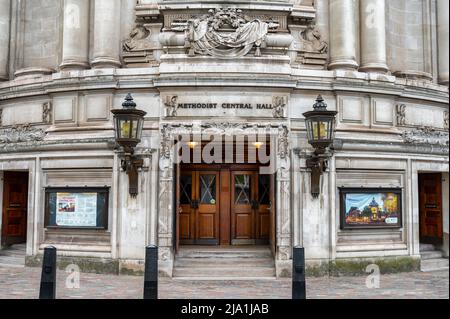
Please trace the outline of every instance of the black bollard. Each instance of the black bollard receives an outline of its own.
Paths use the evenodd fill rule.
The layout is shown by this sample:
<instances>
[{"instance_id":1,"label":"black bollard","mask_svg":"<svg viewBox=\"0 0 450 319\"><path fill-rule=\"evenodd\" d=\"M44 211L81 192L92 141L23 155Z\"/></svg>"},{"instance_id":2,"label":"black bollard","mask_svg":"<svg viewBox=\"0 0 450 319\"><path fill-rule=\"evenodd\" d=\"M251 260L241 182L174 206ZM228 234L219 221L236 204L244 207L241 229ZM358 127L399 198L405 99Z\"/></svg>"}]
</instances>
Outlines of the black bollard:
<instances>
[{"instance_id":1,"label":"black bollard","mask_svg":"<svg viewBox=\"0 0 450 319\"><path fill-rule=\"evenodd\" d=\"M293 252L293 272L292 281L293 279L292 286L292 299L306 299L306 291L305 268L305 257L304 248L298 247L294 247Z\"/></svg>"},{"instance_id":2,"label":"black bollard","mask_svg":"<svg viewBox=\"0 0 450 319\"><path fill-rule=\"evenodd\" d=\"M56 299L56 273L57 249L51 245L50 247L46 247L44 251L44 255L42 267L42 271L40 289L39 299Z\"/></svg>"},{"instance_id":3,"label":"black bollard","mask_svg":"<svg viewBox=\"0 0 450 319\"><path fill-rule=\"evenodd\" d=\"M144 281L144 299L158 299L158 246L147 246L146 249L145 270Z\"/></svg>"}]
</instances>

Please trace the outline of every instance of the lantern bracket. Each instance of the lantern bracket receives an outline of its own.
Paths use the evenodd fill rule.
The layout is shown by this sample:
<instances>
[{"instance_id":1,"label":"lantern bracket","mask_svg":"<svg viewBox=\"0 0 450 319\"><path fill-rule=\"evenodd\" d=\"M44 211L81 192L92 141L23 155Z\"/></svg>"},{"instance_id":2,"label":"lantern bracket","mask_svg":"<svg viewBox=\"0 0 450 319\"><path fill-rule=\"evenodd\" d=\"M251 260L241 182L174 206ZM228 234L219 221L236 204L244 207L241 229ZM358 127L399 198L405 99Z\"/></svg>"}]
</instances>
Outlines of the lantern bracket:
<instances>
[{"instance_id":1,"label":"lantern bracket","mask_svg":"<svg viewBox=\"0 0 450 319\"><path fill-rule=\"evenodd\" d=\"M124 157L121 161L121 167L123 171L125 171L128 176L129 184L129 193L132 198L137 197L138 193L138 170L144 166L144 160L135 155L129 153L125 153Z\"/></svg>"},{"instance_id":2,"label":"lantern bracket","mask_svg":"<svg viewBox=\"0 0 450 319\"><path fill-rule=\"evenodd\" d=\"M328 164L329 154L320 154L314 153L313 155L306 159L306 167L311 169L311 194L314 198L318 198L320 194L321 177L323 173L328 169Z\"/></svg>"}]
</instances>

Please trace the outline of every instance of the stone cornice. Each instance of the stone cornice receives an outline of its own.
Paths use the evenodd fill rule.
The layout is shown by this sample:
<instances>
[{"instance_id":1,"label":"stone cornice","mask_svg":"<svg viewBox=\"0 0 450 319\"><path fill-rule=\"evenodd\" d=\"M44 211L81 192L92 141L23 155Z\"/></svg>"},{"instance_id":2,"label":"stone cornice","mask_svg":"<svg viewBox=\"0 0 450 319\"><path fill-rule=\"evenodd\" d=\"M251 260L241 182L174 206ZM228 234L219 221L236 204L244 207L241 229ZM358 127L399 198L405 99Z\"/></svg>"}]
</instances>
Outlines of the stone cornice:
<instances>
[{"instance_id":1,"label":"stone cornice","mask_svg":"<svg viewBox=\"0 0 450 319\"><path fill-rule=\"evenodd\" d=\"M448 104L449 93L447 87L428 82L418 81L407 81L390 76L383 76L383 78L377 78L370 74L360 73L355 73L344 75L331 71L296 70L291 74L267 74L261 73L256 76L249 74L194 74L187 72L182 75L178 74L159 74L158 68L145 68L141 69L122 69L90 70L75 72L64 72L37 78L24 78L0 84L0 102L10 99L25 97L86 90L111 89L157 89L166 87L213 86L217 87L225 86L267 87L290 89L325 91L340 91L361 93L376 94L429 101Z\"/></svg>"},{"instance_id":2,"label":"stone cornice","mask_svg":"<svg viewBox=\"0 0 450 319\"><path fill-rule=\"evenodd\" d=\"M449 152L448 144L444 145L438 143L434 144L401 142L392 142L372 141L353 139L336 139L333 145L334 150L339 151L357 151L381 153L395 153L402 154L406 153L411 154L422 154L444 156L448 156Z\"/></svg>"},{"instance_id":3,"label":"stone cornice","mask_svg":"<svg viewBox=\"0 0 450 319\"><path fill-rule=\"evenodd\" d=\"M15 143L0 144L0 154L15 153L19 152L23 153L28 152L57 151L75 150L90 149L90 150L113 149L115 145L115 141L114 138L90 138L88 139L78 139L56 140L40 140Z\"/></svg>"}]
</instances>

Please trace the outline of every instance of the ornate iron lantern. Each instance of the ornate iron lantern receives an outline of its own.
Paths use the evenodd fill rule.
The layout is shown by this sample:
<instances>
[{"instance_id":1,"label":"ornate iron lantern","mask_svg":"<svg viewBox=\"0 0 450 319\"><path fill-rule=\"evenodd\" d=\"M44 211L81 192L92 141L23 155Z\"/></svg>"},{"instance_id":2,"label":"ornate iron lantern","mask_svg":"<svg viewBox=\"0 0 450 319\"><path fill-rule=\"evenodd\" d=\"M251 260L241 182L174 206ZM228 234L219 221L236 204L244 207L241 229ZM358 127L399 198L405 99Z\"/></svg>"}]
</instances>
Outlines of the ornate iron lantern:
<instances>
[{"instance_id":1,"label":"ornate iron lantern","mask_svg":"<svg viewBox=\"0 0 450 319\"><path fill-rule=\"evenodd\" d=\"M308 141L314 148L314 154L308 158L306 163L307 167L311 169L311 193L314 198L318 197L320 193L320 179L323 172L327 169L329 155L326 151L333 142L335 134L336 119L337 111L327 111L327 105L321 95L316 98L316 102L313 106L313 111L310 111L303 114L305 119Z\"/></svg>"},{"instance_id":2,"label":"ornate iron lantern","mask_svg":"<svg viewBox=\"0 0 450 319\"><path fill-rule=\"evenodd\" d=\"M115 109L111 111L114 115L115 136L116 142L124 149L124 158L121 162L122 169L126 172L129 178L129 193L132 197L136 197L138 193L138 168L143 167L143 160L134 155L134 148L140 143L143 129L144 117L147 113L144 111L136 109L136 105L130 93L126 95L125 101L122 105L123 109Z\"/></svg>"}]
</instances>

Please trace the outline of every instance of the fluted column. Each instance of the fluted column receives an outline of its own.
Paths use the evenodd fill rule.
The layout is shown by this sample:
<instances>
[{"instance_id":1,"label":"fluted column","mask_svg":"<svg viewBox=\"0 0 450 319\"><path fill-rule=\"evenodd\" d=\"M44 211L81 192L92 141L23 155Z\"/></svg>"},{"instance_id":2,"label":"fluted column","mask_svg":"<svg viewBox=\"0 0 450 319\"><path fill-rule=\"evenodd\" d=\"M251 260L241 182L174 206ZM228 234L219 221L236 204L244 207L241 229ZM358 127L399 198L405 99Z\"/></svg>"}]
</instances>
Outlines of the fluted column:
<instances>
[{"instance_id":1,"label":"fluted column","mask_svg":"<svg viewBox=\"0 0 450 319\"><path fill-rule=\"evenodd\" d=\"M64 14L63 37L63 60L60 69L82 69L89 68L89 0L64 0Z\"/></svg>"},{"instance_id":2,"label":"fluted column","mask_svg":"<svg viewBox=\"0 0 450 319\"><path fill-rule=\"evenodd\" d=\"M10 30L10 22L11 18L10 14L11 2L10 0L0 0L0 81L4 80L8 80L8 62L9 52Z\"/></svg>"},{"instance_id":3,"label":"fluted column","mask_svg":"<svg viewBox=\"0 0 450 319\"><path fill-rule=\"evenodd\" d=\"M360 71L365 72L377 72L386 73L388 70L387 64L386 43L386 25L385 0L361 0L360 4L361 52L361 64Z\"/></svg>"},{"instance_id":4,"label":"fluted column","mask_svg":"<svg viewBox=\"0 0 450 319\"><path fill-rule=\"evenodd\" d=\"M445 85L449 85L449 0L438 0L437 5L438 44L438 79L439 83Z\"/></svg>"},{"instance_id":5,"label":"fluted column","mask_svg":"<svg viewBox=\"0 0 450 319\"><path fill-rule=\"evenodd\" d=\"M358 64L356 60L356 50L357 40L356 35L355 6L355 0L330 0L329 6L330 22L330 60L329 69L349 69L353 70L358 68Z\"/></svg>"},{"instance_id":6,"label":"fluted column","mask_svg":"<svg viewBox=\"0 0 450 319\"><path fill-rule=\"evenodd\" d=\"M95 0L94 27L93 59L91 62L91 66L95 68L113 68L121 66L120 59L120 16L121 0Z\"/></svg>"}]
</instances>

